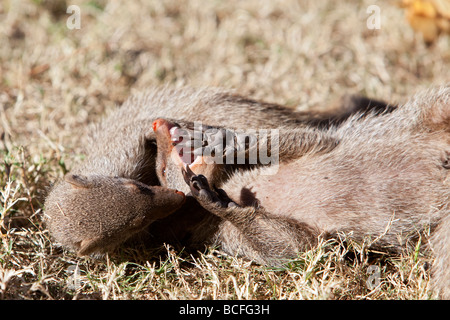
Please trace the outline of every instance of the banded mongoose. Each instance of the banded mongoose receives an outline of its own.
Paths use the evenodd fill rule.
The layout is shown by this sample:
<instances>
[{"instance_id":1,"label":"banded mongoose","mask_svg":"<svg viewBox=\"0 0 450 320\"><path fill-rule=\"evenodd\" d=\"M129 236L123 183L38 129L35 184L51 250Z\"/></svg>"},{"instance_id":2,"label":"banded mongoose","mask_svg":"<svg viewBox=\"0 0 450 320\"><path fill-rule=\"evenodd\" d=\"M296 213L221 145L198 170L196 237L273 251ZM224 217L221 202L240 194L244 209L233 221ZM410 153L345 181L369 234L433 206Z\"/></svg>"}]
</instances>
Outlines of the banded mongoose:
<instances>
[{"instance_id":1,"label":"banded mongoose","mask_svg":"<svg viewBox=\"0 0 450 320\"><path fill-rule=\"evenodd\" d=\"M55 240L69 249L76 251L79 255L100 254L111 250L134 234L144 229L154 221L170 214L181 207L185 200L180 192L157 187L160 183L155 172L156 142L152 127L153 121L160 116L194 121L202 121L214 125L222 125L237 128L245 128L250 125L256 128L279 126L304 127L310 125L326 127L333 123L340 123L353 112L369 109L379 113L391 107L381 102L360 97L347 97L339 108L327 113L315 113L299 112L277 105L253 100L217 89L204 89L198 90L191 88L173 89L165 87L153 89L129 98L124 105L99 124L94 127L86 144L87 160L67 174L64 180L55 184L45 202L45 214L47 226ZM181 212L192 210L189 204L173 218L186 219L191 226L194 213L186 217ZM183 229L179 223L179 232L188 233L188 227ZM170 220L166 223L174 228ZM161 232L157 227L154 232Z\"/></svg>"},{"instance_id":2,"label":"banded mongoose","mask_svg":"<svg viewBox=\"0 0 450 320\"><path fill-rule=\"evenodd\" d=\"M186 126L166 119L157 119L154 124L159 152L158 159L163 159L167 168L179 167L172 174L172 181L186 181L194 198L209 212L218 218L214 233L204 236L231 255L239 255L264 264L276 264L296 257L298 253L314 246L320 237L328 238L343 233L358 241L370 238L371 247L397 253L427 226L433 231L431 242L436 258L433 268L433 286L443 299L450 297L450 85L418 94L396 110L379 116L369 115L365 118L351 117L339 126L324 130L302 130L281 127L279 138L280 163L274 175L272 166L260 166L250 170L233 172L225 181L214 169L221 166L193 148L190 140L180 139L175 134ZM187 124L187 130L191 129L194 124ZM186 148L190 156L185 158ZM196 236L203 231L199 227ZM199 148L206 148L203 142Z\"/></svg>"}]
</instances>

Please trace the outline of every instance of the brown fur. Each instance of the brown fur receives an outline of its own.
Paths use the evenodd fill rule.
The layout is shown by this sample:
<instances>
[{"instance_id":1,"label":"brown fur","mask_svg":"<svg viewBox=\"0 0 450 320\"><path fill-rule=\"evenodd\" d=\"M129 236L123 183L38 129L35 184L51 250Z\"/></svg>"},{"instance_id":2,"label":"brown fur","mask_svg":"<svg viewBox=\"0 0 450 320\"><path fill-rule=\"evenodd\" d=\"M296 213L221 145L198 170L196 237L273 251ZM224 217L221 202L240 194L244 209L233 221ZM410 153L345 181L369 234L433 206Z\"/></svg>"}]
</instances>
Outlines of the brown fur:
<instances>
[{"instance_id":1,"label":"brown fur","mask_svg":"<svg viewBox=\"0 0 450 320\"><path fill-rule=\"evenodd\" d=\"M305 126L311 121L324 126L331 122L340 122L353 110L362 110L372 108L370 100L359 98L346 98L344 105L332 114L299 113L275 104L260 102L214 89L197 90L190 88L177 89L163 88L157 88L132 97L120 108L109 117L93 128L86 147L87 159L67 175L65 180L58 183L53 187L45 203L45 214L48 227L54 238L68 248L77 251L80 255L101 253L110 250L127 239L133 234L145 228L154 221L172 213L181 206L183 198L173 190L157 187L159 183L155 171L156 145L155 136L152 129L152 122L159 117L175 117L181 120L199 121L236 128L244 128L250 123L256 127L268 127L284 125L290 127Z\"/></svg>"}]
</instances>

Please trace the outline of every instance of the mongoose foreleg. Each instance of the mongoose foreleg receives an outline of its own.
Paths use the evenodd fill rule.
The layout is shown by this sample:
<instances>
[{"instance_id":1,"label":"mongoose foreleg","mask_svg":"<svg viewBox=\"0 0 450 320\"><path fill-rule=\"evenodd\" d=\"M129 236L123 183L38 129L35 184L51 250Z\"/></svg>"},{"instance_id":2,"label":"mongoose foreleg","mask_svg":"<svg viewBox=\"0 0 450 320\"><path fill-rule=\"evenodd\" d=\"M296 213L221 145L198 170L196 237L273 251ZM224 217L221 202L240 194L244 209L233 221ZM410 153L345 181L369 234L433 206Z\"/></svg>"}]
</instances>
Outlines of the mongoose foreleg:
<instances>
[{"instance_id":1,"label":"mongoose foreleg","mask_svg":"<svg viewBox=\"0 0 450 320\"><path fill-rule=\"evenodd\" d=\"M205 176L201 175L196 175L186 166L183 175L191 190L192 196L207 210L224 220L216 241L221 245L222 249L230 254L246 256L260 263L271 265L279 265L297 256L298 252L306 250L317 244L319 231L309 225L290 219L273 215L262 208L248 206L242 207L229 198L225 191L210 186Z\"/></svg>"}]
</instances>

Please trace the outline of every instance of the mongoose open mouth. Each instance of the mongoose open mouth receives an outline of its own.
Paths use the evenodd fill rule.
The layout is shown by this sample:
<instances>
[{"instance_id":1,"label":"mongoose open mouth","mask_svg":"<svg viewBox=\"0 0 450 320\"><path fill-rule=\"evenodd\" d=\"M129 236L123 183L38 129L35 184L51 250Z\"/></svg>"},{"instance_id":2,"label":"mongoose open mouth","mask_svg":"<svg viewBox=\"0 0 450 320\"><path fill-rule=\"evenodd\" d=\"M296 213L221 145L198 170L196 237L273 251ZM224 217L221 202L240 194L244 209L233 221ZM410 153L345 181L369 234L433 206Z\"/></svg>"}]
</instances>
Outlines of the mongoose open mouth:
<instances>
[{"instance_id":1,"label":"mongoose open mouth","mask_svg":"<svg viewBox=\"0 0 450 320\"><path fill-rule=\"evenodd\" d=\"M177 165L184 169L187 165L192 168L196 166L204 163L204 154L214 155L214 150L212 150L212 133L205 130L212 128L211 127L195 124L194 126L190 124L183 127L173 122L168 121L164 119L159 119L153 122L153 131L164 134L166 138L169 150L173 159ZM221 144L223 139L220 135L220 142Z\"/></svg>"},{"instance_id":2,"label":"mongoose open mouth","mask_svg":"<svg viewBox=\"0 0 450 320\"><path fill-rule=\"evenodd\" d=\"M195 144L191 137L190 133L186 130L176 126L172 126L169 131L170 138L172 146L178 156L184 165L191 165L200 160L202 153L202 147L195 148Z\"/></svg>"}]
</instances>

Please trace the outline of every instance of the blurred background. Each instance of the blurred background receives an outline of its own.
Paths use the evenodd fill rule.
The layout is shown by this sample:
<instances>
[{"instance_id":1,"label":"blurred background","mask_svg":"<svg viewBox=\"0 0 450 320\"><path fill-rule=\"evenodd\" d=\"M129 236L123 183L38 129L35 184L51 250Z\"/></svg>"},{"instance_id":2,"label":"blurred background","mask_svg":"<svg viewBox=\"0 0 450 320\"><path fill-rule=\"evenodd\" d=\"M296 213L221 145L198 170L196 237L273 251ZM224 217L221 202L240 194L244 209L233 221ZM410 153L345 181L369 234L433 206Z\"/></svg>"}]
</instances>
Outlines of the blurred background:
<instances>
[{"instance_id":1,"label":"blurred background","mask_svg":"<svg viewBox=\"0 0 450 320\"><path fill-rule=\"evenodd\" d=\"M32 148L40 149L44 135L55 144L74 147L79 139L71 133L118 105L131 93L153 85L166 84L200 86L218 86L257 98L288 105L297 109L324 108L344 93L357 93L399 103L418 90L450 81L450 38L445 35L436 38L431 45L424 43L422 34L413 30L407 16L407 8L421 12L421 1L328 1L324 0L228 1L215 0L209 1L126 1L2 0L0 4L0 104L1 120L7 141L21 143L37 142ZM379 29L368 29L368 21L373 15L366 10L373 5L379 8ZM80 12L79 29L69 29L74 14L66 12L69 5L77 5Z\"/></svg>"}]
</instances>

